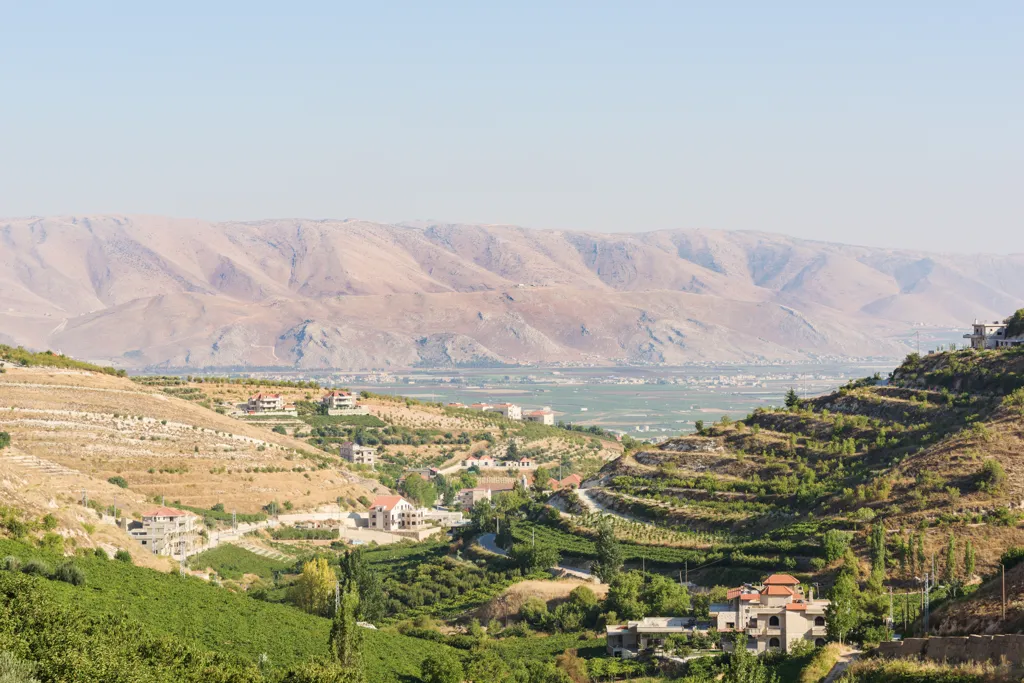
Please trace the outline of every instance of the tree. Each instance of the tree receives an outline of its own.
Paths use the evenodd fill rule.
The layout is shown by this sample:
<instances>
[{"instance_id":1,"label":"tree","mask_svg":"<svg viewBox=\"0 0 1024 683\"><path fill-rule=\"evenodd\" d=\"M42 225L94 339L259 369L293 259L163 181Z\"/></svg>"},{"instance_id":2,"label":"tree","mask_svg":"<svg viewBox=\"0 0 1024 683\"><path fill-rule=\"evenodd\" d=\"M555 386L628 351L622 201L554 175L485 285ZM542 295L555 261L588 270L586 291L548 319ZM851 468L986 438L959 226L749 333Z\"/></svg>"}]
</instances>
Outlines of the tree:
<instances>
[{"instance_id":1,"label":"tree","mask_svg":"<svg viewBox=\"0 0 1024 683\"><path fill-rule=\"evenodd\" d=\"M464 672L461 662L453 653L447 650L442 650L428 656L421 665L422 679L425 683L461 683L464 679Z\"/></svg>"},{"instance_id":2,"label":"tree","mask_svg":"<svg viewBox=\"0 0 1024 683\"><path fill-rule=\"evenodd\" d=\"M509 554L510 558L523 570L529 572L548 569L557 565L560 560L560 554L556 547L543 545L535 546L525 543L514 544Z\"/></svg>"},{"instance_id":3,"label":"tree","mask_svg":"<svg viewBox=\"0 0 1024 683\"><path fill-rule=\"evenodd\" d=\"M538 491L544 491L549 489L548 480L553 478L553 473L546 468L542 466L536 469L534 476L534 488Z\"/></svg>"},{"instance_id":4,"label":"tree","mask_svg":"<svg viewBox=\"0 0 1024 683\"><path fill-rule=\"evenodd\" d=\"M518 460L519 456L519 452L518 445L515 439L511 438L508 442L506 452L506 456L508 460Z\"/></svg>"},{"instance_id":5,"label":"tree","mask_svg":"<svg viewBox=\"0 0 1024 683\"><path fill-rule=\"evenodd\" d=\"M947 584L951 584L956 578L957 574L956 551L956 540L954 535L951 531L947 540L946 559L943 575L943 581Z\"/></svg>"},{"instance_id":6,"label":"tree","mask_svg":"<svg viewBox=\"0 0 1024 683\"><path fill-rule=\"evenodd\" d=\"M615 612L622 619L633 620L643 618L647 613L647 608L640 598L640 593L643 582L643 575L638 572L632 571L619 573L610 583L605 603L605 612Z\"/></svg>"},{"instance_id":7,"label":"tree","mask_svg":"<svg viewBox=\"0 0 1024 683\"><path fill-rule=\"evenodd\" d=\"M879 573L884 577L887 558L886 557L886 543L885 528L883 523L875 523L872 528L869 539L869 546L871 550L872 571Z\"/></svg>"},{"instance_id":8,"label":"tree","mask_svg":"<svg viewBox=\"0 0 1024 683\"><path fill-rule=\"evenodd\" d=\"M965 581L969 582L973 577L975 570L975 564L976 560L975 555L975 551L972 542L968 540L965 544L964 557L964 567Z\"/></svg>"},{"instance_id":9,"label":"tree","mask_svg":"<svg viewBox=\"0 0 1024 683\"><path fill-rule=\"evenodd\" d=\"M128 488L128 484L127 480L123 477L119 475L108 478L108 483L112 484L121 488L126 489Z\"/></svg>"},{"instance_id":10,"label":"tree","mask_svg":"<svg viewBox=\"0 0 1024 683\"><path fill-rule=\"evenodd\" d=\"M751 653L746 646L747 636L739 632L734 639L733 651L730 655L721 679L722 683L778 683L778 676L768 669L763 659Z\"/></svg>"},{"instance_id":11,"label":"tree","mask_svg":"<svg viewBox=\"0 0 1024 683\"><path fill-rule=\"evenodd\" d=\"M346 588L354 588L358 593L358 617L364 621L375 623L384 618L386 611L387 599L379 573L370 570L359 548L348 552L342 559L341 568Z\"/></svg>"},{"instance_id":12,"label":"tree","mask_svg":"<svg viewBox=\"0 0 1024 683\"><path fill-rule=\"evenodd\" d=\"M357 624L356 616L359 608L359 597L354 585L350 585L347 589L341 592L338 608L335 613L332 624L329 640L330 648L335 659L342 667L351 671L361 671L362 630Z\"/></svg>"},{"instance_id":13,"label":"tree","mask_svg":"<svg viewBox=\"0 0 1024 683\"><path fill-rule=\"evenodd\" d=\"M301 575L296 582L293 588L293 600L295 604L308 613L322 615L327 615L333 600L337 577L325 558L320 557L304 563Z\"/></svg>"},{"instance_id":14,"label":"tree","mask_svg":"<svg viewBox=\"0 0 1024 683\"><path fill-rule=\"evenodd\" d=\"M695 430L698 435L704 435L704 420L696 420L694 424L695 426Z\"/></svg>"},{"instance_id":15,"label":"tree","mask_svg":"<svg viewBox=\"0 0 1024 683\"><path fill-rule=\"evenodd\" d=\"M619 543L615 536L614 529L609 521L603 520L599 526L596 547L597 561L593 569L594 574L604 583L610 583L620 571L623 563L623 552Z\"/></svg>"},{"instance_id":16,"label":"tree","mask_svg":"<svg viewBox=\"0 0 1024 683\"><path fill-rule=\"evenodd\" d=\"M846 532L835 529L830 529L823 535L822 542L826 562L830 564L842 558L850 542L850 534Z\"/></svg>"},{"instance_id":17,"label":"tree","mask_svg":"<svg viewBox=\"0 0 1024 683\"><path fill-rule=\"evenodd\" d=\"M788 390L785 395L785 404L787 408L792 408L800 406L800 398L792 385Z\"/></svg>"},{"instance_id":18,"label":"tree","mask_svg":"<svg viewBox=\"0 0 1024 683\"><path fill-rule=\"evenodd\" d=\"M1006 321L1007 325L1005 333L1007 337L1012 337L1024 335L1024 309L1019 309Z\"/></svg>"},{"instance_id":19,"label":"tree","mask_svg":"<svg viewBox=\"0 0 1024 683\"><path fill-rule=\"evenodd\" d=\"M647 607L647 612L660 616L682 616L689 613L691 604L688 590L672 579L663 575L655 574L646 581L640 592L640 599Z\"/></svg>"},{"instance_id":20,"label":"tree","mask_svg":"<svg viewBox=\"0 0 1024 683\"><path fill-rule=\"evenodd\" d=\"M830 637L837 640L842 644L848 635L860 624L862 617L859 606L859 590L854 576L848 570L840 572L829 596L831 602L826 611L826 620L828 633Z\"/></svg>"}]
</instances>

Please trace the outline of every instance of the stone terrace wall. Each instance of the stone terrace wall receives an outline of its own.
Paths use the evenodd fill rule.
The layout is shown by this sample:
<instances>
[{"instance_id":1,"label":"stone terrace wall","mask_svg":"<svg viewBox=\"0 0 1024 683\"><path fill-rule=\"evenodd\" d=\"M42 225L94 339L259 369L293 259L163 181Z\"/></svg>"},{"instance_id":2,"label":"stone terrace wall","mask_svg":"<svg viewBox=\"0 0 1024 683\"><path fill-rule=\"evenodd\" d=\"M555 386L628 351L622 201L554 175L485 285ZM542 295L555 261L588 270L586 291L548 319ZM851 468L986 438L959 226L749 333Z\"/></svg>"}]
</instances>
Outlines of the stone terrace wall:
<instances>
[{"instance_id":1,"label":"stone terrace wall","mask_svg":"<svg viewBox=\"0 0 1024 683\"><path fill-rule=\"evenodd\" d=\"M941 662L957 663L966 662L989 662L997 664L1005 661L1012 665L1021 665L1024 661L1024 635L976 635L957 637L909 638L902 641L881 643L876 651L879 656L889 658L918 658Z\"/></svg>"}]
</instances>

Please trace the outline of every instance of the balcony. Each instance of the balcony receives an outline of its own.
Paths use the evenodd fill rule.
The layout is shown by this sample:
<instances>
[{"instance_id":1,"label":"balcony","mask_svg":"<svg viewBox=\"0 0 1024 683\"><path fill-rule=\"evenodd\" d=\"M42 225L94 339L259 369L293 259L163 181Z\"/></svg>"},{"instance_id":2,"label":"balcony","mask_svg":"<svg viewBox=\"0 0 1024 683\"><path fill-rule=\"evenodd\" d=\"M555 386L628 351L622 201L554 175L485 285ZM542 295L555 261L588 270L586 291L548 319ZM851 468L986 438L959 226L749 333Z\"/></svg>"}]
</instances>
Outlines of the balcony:
<instances>
[{"instance_id":1,"label":"balcony","mask_svg":"<svg viewBox=\"0 0 1024 683\"><path fill-rule=\"evenodd\" d=\"M809 632L810 636L815 637L827 637L827 626L812 626Z\"/></svg>"}]
</instances>

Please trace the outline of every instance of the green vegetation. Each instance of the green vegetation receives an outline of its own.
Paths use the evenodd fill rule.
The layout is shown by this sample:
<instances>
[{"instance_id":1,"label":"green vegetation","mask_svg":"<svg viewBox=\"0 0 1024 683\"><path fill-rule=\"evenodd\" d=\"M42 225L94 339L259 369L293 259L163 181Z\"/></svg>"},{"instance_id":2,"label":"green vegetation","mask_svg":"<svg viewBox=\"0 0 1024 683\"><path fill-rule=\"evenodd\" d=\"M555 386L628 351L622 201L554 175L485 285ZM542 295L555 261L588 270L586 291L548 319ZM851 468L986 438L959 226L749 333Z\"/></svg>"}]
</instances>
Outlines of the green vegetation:
<instances>
[{"instance_id":1,"label":"green vegetation","mask_svg":"<svg viewBox=\"0 0 1024 683\"><path fill-rule=\"evenodd\" d=\"M201 580L172 574L164 574L91 555L74 560L85 576L85 586L0 571L0 648L26 652L46 673L44 680L102 683L112 680L187 682L219 681L237 683L278 680L287 669L327 656L331 621L284 605L271 604L213 586ZM364 665L369 683L389 683L409 676L420 677L420 662L443 646L385 630L365 632ZM20 557L23 567L33 560L54 563L53 556L23 543L0 539L0 556ZM147 671L135 677L116 678L98 673L89 658L101 660L100 652L111 658L109 673L126 660ZM262 679L257 666L264 654L274 676ZM12 634L34 634L30 643L20 638L11 641ZM60 652L43 650L46 642L59 643Z\"/></svg>"},{"instance_id":2,"label":"green vegetation","mask_svg":"<svg viewBox=\"0 0 1024 683\"><path fill-rule=\"evenodd\" d=\"M224 579L235 580L241 579L243 575L248 574L256 575L265 580L271 580L276 573L290 571L295 563L286 563L261 556L243 548L229 544L225 544L190 557L188 563L192 569L212 569Z\"/></svg>"},{"instance_id":3,"label":"green vegetation","mask_svg":"<svg viewBox=\"0 0 1024 683\"><path fill-rule=\"evenodd\" d=\"M128 489L128 484L127 480L123 477L118 475L111 477L107 480L109 483L124 489Z\"/></svg>"},{"instance_id":4,"label":"green vegetation","mask_svg":"<svg viewBox=\"0 0 1024 683\"><path fill-rule=\"evenodd\" d=\"M11 439L9 433L0 430L0 450L7 447L11 444Z\"/></svg>"},{"instance_id":5,"label":"green vegetation","mask_svg":"<svg viewBox=\"0 0 1024 683\"><path fill-rule=\"evenodd\" d=\"M102 367L97 365L76 360L61 354L56 354L51 351L37 352L29 351L20 346L16 348L5 345L0 345L0 360L7 361L25 366L37 366L73 369L89 371L122 377L128 376L126 371L108 367Z\"/></svg>"}]
</instances>

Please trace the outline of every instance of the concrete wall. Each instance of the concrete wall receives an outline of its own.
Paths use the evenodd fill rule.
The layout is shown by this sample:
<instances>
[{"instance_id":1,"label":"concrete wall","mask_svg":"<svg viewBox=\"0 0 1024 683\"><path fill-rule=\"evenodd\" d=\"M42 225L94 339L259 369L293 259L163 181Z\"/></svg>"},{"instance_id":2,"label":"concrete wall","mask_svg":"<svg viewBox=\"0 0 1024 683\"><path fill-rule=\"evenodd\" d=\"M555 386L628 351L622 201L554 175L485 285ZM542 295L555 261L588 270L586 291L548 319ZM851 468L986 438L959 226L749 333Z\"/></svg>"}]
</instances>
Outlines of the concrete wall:
<instances>
[{"instance_id":1,"label":"concrete wall","mask_svg":"<svg viewBox=\"0 0 1024 683\"><path fill-rule=\"evenodd\" d=\"M909 638L898 642L888 642L880 644L877 650L879 656L890 658L921 658L938 662L946 661L951 663L970 662L989 662L997 664L1004 660L1011 665L1021 665L1024 661L1024 635L1013 634L1009 635L976 635L956 637Z\"/></svg>"}]
</instances>

